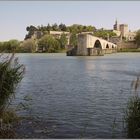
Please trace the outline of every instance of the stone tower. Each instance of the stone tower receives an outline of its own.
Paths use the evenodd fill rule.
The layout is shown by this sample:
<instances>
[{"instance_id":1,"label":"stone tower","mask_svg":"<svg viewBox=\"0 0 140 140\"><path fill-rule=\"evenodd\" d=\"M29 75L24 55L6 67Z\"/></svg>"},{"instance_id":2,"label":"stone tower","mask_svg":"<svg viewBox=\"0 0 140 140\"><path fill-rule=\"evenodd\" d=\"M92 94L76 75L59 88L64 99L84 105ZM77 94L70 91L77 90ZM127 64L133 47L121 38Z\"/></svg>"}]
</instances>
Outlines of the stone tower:
<instances>
[{"instance_id":1,"label":"stone tower","mask_svg":"<svg viewBox=\"0 0 140 140\"><path fill-rule=\"evenodd\" d=\"M119 25L117 20L117 18L113 27L113 29L119 31L120 29L119 30Z\"/></svg>"},{"instance_id":2,"label":"stone tower","mask_svg":"<svg viewBox=\"0 0 140 140\"><path fill-rule=\"evenodd\" d=\"M126 37L126 36L128 33L128 25L126 24L121 24L120 26L120 30L122 34L122 37Z\"/></svg>"}]
</instances>

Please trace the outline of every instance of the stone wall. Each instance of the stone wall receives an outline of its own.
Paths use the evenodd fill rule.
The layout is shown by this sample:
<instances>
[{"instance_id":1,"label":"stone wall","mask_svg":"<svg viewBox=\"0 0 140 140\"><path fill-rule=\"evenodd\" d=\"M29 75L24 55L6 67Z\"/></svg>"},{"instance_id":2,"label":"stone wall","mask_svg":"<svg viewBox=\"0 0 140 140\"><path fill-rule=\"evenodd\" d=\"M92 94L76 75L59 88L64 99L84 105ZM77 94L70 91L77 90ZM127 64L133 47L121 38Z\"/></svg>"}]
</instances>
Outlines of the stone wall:
<instances>
[{"instance_id":1,"label":"stone wall","mask_svg":"<svg viewBox=\"0 0 140 140\"><path fill-rule=\"evenodd\" d=\"M117 42L118 49L125 48L130 48L128 49L137 48L137 45L133 42L119 42L118 44Z\"/></svg>"}]
</instances>

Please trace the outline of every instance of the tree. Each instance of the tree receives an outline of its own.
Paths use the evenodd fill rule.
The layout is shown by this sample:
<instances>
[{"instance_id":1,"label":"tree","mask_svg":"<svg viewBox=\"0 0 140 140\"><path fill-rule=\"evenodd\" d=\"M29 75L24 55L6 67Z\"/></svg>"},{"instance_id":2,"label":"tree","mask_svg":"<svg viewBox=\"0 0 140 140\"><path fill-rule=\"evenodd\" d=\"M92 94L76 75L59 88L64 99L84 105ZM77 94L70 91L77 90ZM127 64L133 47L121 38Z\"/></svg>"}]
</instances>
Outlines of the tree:
<instances>
[{"instance_id":1,"label":"tree","mask_svg":"<svg viewBox=\"0 0 140 140\"><path fill-rule=\"evenodd\" d=\"M10 47L11 50L9 51L16 51L16 49L20 46L20 42L17 40L14 39L9 41Z\"/></svg>"},{"instance_id":2,"label":"tree","mask_svg":"<svg viewBox=\"0 0 140 140\"><path fill-rule=\"evenodd\" d=\"M103 38L103 39L107 39L108 37L109 35L109 37L116 36L116 33L112 32L113 31L104 30L100 29L102 30L98 30L95 32L94 33L95 36Z\"/></svg>"},{"instance_id":3,"label":"tree","mask_svg":"<svg viewBox=\"0 0 140 140\"><path fill-rule=\"evenodd\" d=\"M69 31L74 34L78 33L78 27L77 29L78 25L77 24L73 24L73 25L68 27Z\"/></svg>"},{"instance_id":4,"label":"tree","mask_svg":"<svg viewBox=\"0 0 140 140\"><path fill-rule=\"evenodd\" d=\"M47 28L47 32L48 31L52 30L52 26L51 28L50 24L48 24L46 30Z\"/></svg>"},{"instance_id":5,"label":"tree","mask_svg":"<svg viewBox=\"0 0 140 140\"><path fill-rule=\"evenodd\" d=\"M3 42L0 42L0 52L3 52L4 51Z\"/></svg>"},{"instance_id":6,"label":"tree","mask_svg":"<svg viewBox=\"0 0 140 140\"><path fill-rule=\"evenodd\" d=\"M17 40L13 39L8 41L2 42L0 44L0 51L3 52L7 52L12 53L10 52L15 52L18 47L20 46L20 42Z\"/></svg>"},{"instance_id":7,"label":"tree","mask_svg":"<svg viewBox=\"0 0 140 140\"><path fill-rule=\"evenodd\" d=\"M75 33L72 33L70 37L70 45L75 46L77 46L78 42L78 39Z\"/></svg>"},{"instance_id":8,"label":"tree","mask_svg":"<svg viewBox=\"0 0 140 140\"><path fill-rule=\"evenodd\" d=\"M61 47L63 50L68 42L68 40L65 34L63 34L65 33L61 34L61 36L59 40L60 42Z\"/></svg>"},{"instance_id":9,"label":"tree","mask_svg":"<svg viewBox=\"0 0 140 140\"><path fill-rule=\"evenodd\" d=\"M26 29L28 32L32 32L37 30L37 28L35 26L31 25L29 26L27 26Z\"/></svg>"},{"instance_id":10,"label":"tree","mask_svg":"<svg viewBox=\"0 0 140 140\"><path fill-rule=\"evenodd\" d=\"M4 43L3 41L3 47L5 52L10 52L11 51L11 47L9 41L5 41Z\"/></svg>"},{"instance_id":11,"label":"tree","mask_svg":"<svg viewBox=\"0 0 140 140\"><path fill-rule=\"evenodd\" d=\"M88 32L92 32L96 30L97 29L93 26L90 25L86 27L86 31Z\"/></svg>"},{"instance_id":12,"label":"tree","mask_svg":"<svg viewBox=\"0 0 140 140\"><path fill-rule=\"evenodd\" d=\"M77 25L77 29L78 33L81 33L83 30L83 25Z\"/></svg>"},{"instance_id":13,"label":"tree","mask_svg":"<svg viewBox=\"0 0 140 140\"><path fill-rule=\"evenodd\" d=\"M35 26L31 25L26 27L26 31L28 31L28 33L25 37L25 40L29 39L30 38L31 38L34 33L34 32L38 30Z\"/></svg>"},{"instance_id":14,"label":"tree","mask_svg":"<svg viewBox=\"0 0 140 140\"><path fill-rule=\"evenodd\" d=\"M92 32L96 30L97 29L93 26L89 25L90 26L87 26L83 25L85 26L78 24L74 24L71 26L67 27L68 29L71 33L75 33L88 32Z\"/></svg>"},{"instance_id":15,"label":"tree","mask_svg":"<svg viewBox=\"0 0 140 140\"><path fill-rule=\"evenodd\" d=\"M36 45L34 40L30 39L26 40L22 43L22 44L19 49L20 49L21 52L26 52L30 53L31 52L35 52L36 50Z\"/></svg>"},{"instance_id":16,"label":"tree","mask_svg":"<svg viewBox=\"0 0 140 140\"><path fill-rule=\"evenodd\" d=\"M67 31L67 29L66 25L61 23L59 26L59 29L62 31Z\"/></svg>"},{"instance_id":17,"label":"tree","mask_svg":"<svg viewBox=\"0 0 140 140\"><path fill-rule=\"evenodd\" d=\"M56 23L52 25L52 30L55 31L59 31L59 28L57 24Z\"/></svg>"},{"instance_id":18,"label":"tree","mask_svg":"<svg viewBox=\"0 0 140 140\"><path fill-rule=\"evenodd\" d=\"M42 50L46 50L47 46L47 36L49 35L44 35L43 38L42 36L40 40L39 38L38 45L38 49L44 51Z\"/></svg>"},{"instance_id":19,"label":"tree","mask_svg":"<svg viewBox=\"0 0 140 140\"><path fill-rule=\"evenodd\" d=\"M60 44L58 40L56 39L51 35L45 35L38 41L38 45L39 49L41 49L43 51L51 53L56 52L60 49Z\"/></svg>"},{"instance_id":20,"label":"tree","mask_svg":"<svg viewBox=\"0 0 140 140\"><path fill-rule=\"evenodd\" d=\"M140 30L138 30L136 34L135 41L135 42L139 48L140 46Z\"/></svg>"}]
</instances>

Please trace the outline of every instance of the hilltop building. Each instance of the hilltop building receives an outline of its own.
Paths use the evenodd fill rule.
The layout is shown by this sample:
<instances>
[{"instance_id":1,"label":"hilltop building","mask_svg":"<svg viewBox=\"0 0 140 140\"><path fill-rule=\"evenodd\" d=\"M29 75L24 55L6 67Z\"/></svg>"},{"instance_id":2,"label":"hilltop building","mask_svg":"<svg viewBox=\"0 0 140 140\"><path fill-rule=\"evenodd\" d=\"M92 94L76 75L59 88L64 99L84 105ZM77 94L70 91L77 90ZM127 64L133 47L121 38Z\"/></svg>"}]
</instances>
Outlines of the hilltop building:
<instances>
[{"instance_id":1,"label":"hilltop building","mask_svg":"<svg viewBox=\"0 0 140 140\"><path fill-rule=\"evenodd\" d=\"M114 25L113 26L113 32L114 32L118 35L116 36L121 36L127 40L125 41L134 41L134 39L136 35L136 33L134 32L130 32L132 31L128 30L128 25L126 24L118 24L118 21L116 20Z\"/></svg>"},{"instance_id":2,"label":"hilltop building","mask_svg":"<svg viewBox=\"0 0 140 140\"><path fill-rule=\"evenodd\" d=\"M31 37L31 39L36 40L34 39L39 39L44 35L43 32L39 31L34 31L34 33Z\"/></svg>"},{"instance_id":3,"label":"hilltop building","mask_svg":"<svg viewBox=\"0 0 140 140\"><path fill-rule=\"evenodd\" d=\"M60 38L62 34L65 34L67 39L67 46L69 44L70 38L70 32L58 31L49 31L49 34L54 36L56 38Z\"/></svg>"}]
</instances>

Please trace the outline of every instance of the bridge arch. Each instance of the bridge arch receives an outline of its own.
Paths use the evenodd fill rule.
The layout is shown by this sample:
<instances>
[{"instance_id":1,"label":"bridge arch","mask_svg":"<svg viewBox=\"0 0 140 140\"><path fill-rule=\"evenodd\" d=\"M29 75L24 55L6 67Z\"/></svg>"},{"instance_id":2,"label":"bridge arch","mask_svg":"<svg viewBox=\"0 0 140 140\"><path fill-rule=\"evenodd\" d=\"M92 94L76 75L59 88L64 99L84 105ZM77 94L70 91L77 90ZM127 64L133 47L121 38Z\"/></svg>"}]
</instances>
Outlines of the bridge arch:
<instances>
[{"instance_id":1,"label":"bridge arch","mask_svg":"<svg viewBox=\"0 0 140 140\"><path fill-rule=\"evenodd\" d=\"M98 48L102 49L102 47L101 42L97 39L94 44L93 47L94 48Z\"/></svg>"},{"instance_id":2,"label":"bridge arch","mask_svg":"<svg viewBox=\"0 0 140 140\"><path fill-rule=\"evenodd\" d=\"M109 49L109 45L107 43L106 45L106 49Z\"/></svg>"}]
</instances>

